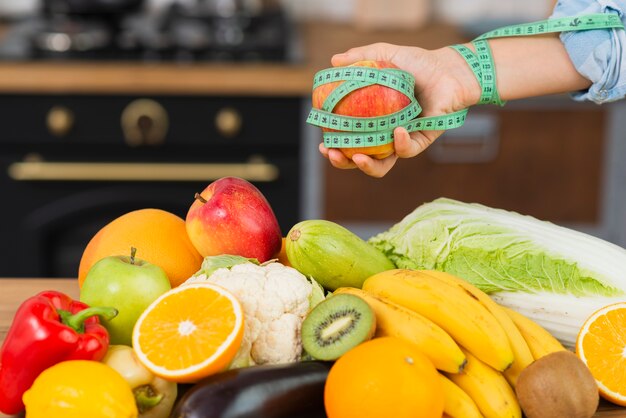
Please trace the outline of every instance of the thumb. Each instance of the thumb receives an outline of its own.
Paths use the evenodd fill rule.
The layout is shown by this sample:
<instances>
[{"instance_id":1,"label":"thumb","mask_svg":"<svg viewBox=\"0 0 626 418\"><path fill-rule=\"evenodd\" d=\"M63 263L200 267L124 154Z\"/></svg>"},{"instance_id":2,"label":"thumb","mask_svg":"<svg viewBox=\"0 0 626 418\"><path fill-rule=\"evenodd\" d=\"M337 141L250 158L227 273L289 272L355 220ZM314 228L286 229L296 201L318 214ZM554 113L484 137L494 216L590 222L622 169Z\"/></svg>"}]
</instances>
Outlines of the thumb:
<instances>
[{"instance_id":1,"label":"thumb","mask_svg":"<svg viewBox=\"0 0 626 418\"><path fill-rule=\"evenodd\" d=\"M411 158L425 151L444 131L420 131L409 134L404 128L398 127L394 131L394 142L395 154L400 158Z\"/></svg>"},{"instance_id":2,"label":"thumb","mask_svg":"<svg viewBox=\"0 0 626 418\"><path fill-rule=\"evenodd\" d=\"M333 66L344 66L352 64L356 62L365 60L382 61L389 61L395 54L399 46L385 43L376 43L365 46L353 48L343 53L337 54L330 59Z\"/></svg>"}]
</instances>

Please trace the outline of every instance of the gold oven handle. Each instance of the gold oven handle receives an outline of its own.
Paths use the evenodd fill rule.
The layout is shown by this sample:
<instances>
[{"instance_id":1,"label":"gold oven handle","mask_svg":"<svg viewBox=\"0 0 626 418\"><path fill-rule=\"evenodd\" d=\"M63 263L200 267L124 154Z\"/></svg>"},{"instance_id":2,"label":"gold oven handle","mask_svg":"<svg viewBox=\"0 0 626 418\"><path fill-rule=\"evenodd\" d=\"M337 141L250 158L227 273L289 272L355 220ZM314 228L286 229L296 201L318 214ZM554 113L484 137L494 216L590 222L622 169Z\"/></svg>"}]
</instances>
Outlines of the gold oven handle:
<instances>
[{"instance_id":1,"label":"gold oven handle","mask_svg":"<svg viewBox=\"0 0 626 418\"><path fill-rule=\"evenodd\" d=\"M249 181L268 182L276 180L280 174L277 166L261 161L253 160L245 163L100 163L27 161L12 163L8 168L9 177L17 181L212 181L222 177L231 176L243 178Z\"/></svg>"}]
</instances>

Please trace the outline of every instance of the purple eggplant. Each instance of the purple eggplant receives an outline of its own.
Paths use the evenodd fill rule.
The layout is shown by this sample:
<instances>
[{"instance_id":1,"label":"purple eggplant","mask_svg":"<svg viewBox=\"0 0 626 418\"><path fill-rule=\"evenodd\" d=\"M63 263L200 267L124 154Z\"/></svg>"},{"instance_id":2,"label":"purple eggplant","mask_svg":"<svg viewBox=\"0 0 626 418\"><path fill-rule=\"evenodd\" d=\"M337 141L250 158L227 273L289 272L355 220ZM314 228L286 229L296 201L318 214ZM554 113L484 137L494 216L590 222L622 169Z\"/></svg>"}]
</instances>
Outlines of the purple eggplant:
<instances>
[{"instance_id":1,"label":"purple eggplant","mask_svg":"<svg viewBox=\"0 0 626 418\"><path fill-rule=\"evenodd\" d=\"M325 382L332 363L316 361L307 361L293 364L257 366L226 371L203 379L190 388L178 402L170 415L174 418L326 418L323 396Z\"/></svg>"}]
</instances>

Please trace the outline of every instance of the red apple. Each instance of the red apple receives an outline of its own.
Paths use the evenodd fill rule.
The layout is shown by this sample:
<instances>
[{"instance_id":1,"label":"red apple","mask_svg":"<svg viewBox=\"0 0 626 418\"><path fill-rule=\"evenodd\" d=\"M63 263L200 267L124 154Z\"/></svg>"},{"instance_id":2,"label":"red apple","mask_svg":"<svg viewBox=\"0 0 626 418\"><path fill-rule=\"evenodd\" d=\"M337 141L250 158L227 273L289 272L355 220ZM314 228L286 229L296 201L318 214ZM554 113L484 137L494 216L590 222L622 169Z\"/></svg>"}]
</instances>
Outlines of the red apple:
<instances>
[{"instance_id":1,"label":"red apple","mask_svg":"<svg viewBox=\"0 0 626 418\"><path fill-rule=\"evenodd\" d=\"M400 110L410 104L410 99L402 93L394 89L380 85L372 85L354 91L338 102L332 112L338 115L361 117L376 117L390 114ZM338 148L349 158L358 153L369 155L376 159L382 159L394 153L393 143L383 145L366 147L346 148ZM321 85L314 90L312 96L312 107L321 109L325 99L342 81ZM381 61L360 61L351 65L356 66L380 68L397 68L393 63ZM323 131L332 131L327 128L323 128Z\"/></svg>"},{"instance_id":2,"label":"red apple","mask_svg":"<svg viewBox=\"0 0 626 418\"><path fill-rule=\"evenodd\" d=\"M271 206L261 192L253 185L244 179L233 177L225 177L217 180L207 186L201 193L197 195L186 216L186 227L190 240L201 255L205 257L213 255L230 254L251 258L255 258L260 262L267 261L280 250L282 237L280 227Z\"/></svg>"}]
</instances>

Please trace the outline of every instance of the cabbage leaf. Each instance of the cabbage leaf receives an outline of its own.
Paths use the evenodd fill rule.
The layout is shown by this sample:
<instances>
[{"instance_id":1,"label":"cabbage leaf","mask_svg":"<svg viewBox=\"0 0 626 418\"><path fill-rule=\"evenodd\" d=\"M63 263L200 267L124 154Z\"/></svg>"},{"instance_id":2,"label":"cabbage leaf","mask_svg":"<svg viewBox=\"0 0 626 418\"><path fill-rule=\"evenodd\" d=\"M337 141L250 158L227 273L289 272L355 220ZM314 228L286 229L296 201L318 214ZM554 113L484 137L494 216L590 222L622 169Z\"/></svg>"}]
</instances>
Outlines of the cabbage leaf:
<instances>
[{"instance_id":1,"label":"cabbage leaf","mask_svg":"<svg viewBox=\"0 0 626 418\"><path fill-rule=\"evenodd\" d=\"M445 271L465 279L487 293L503 291L545 292L581 296L616 296L626 293L626 250L595 237L528 216L475 204L464 203L450 199L441 198L422 205L389 230L370 238L369 242L384 252L399 268L426 269Z\"/></svg>"}]
</instances>

